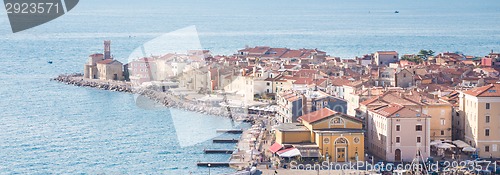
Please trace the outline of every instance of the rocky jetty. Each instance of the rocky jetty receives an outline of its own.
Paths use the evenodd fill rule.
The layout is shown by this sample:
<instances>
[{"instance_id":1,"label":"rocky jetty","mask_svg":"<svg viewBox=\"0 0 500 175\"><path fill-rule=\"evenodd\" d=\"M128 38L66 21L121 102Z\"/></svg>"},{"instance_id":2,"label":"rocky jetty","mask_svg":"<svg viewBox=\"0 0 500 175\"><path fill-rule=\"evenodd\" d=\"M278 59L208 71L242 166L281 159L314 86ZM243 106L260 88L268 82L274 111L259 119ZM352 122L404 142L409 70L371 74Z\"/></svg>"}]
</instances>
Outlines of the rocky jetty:
<instances>
[{"instance_id":1,"label":"rocky jetty","mask_svg":"<svg viewBox=\"0 0 500 175\"><path fill-rule=\"evenodd\" d=\"M116 91L121 92L132 92L132 86L129 84L124 82L114 81L92 80L88 79L84 79L82 74L70 74L68 75L60 75L57 77L52 79L52 80L62 82L70 85L88 87L96 88L104 90Z\"/></svg>"},{"instance_id":2,"label":"rocky jetty","mask_svg":"<svg viewBox=\"0 0 500 175\"><path fill-rule=\"evenodd\" d=\"M236 114L233 110L230 114L226 107L208 105L183 98L178 95L171 92L170 91L164 92L149 88L139 87L133 87L130 83L121 81L111 81L92 79L84 79L82 74L71 74L67 75L60 75L52 80L75 86L90 87L105 90L124 92L132 93L142 95L158 103L162 104L167 107L175 108L184 110L197 112L209 115L212 115L228 117L230 116L236 120L247 120L248 115L244 114Z\"/></svg>"}]
</instances>

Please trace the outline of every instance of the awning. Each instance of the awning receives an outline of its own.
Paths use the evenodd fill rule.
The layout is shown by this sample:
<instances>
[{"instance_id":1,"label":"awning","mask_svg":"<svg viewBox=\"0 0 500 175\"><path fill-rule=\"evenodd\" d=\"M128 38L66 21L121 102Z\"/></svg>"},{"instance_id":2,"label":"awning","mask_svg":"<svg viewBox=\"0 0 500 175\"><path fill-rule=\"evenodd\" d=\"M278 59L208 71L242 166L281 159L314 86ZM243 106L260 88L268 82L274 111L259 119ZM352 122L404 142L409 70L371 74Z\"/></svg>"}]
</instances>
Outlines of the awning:
<instances>
[{"instance_id":1,"label":"awning","mask_svg":"<svg viewBox=\"0 0 500 175\"><path fill-rule=\"evenodd\" d=\"M465 147L461 150L464 152L475 152L476 150L477 149L469 146L467 147Z\"/></svg>"},{"instance_id":2,"label":"awning","mask_svg":"<svg viewBox=\"0 0 500 175\"><path fill-rule=\"evenodd\" d=\"M270 148L269 146L269 150L273 153L276 153L277 152L284 147L282 145L278 143L274 143Z\"/></svg>"},{"instance_id":3,"label":"awning","mask_svg":"<svg viewBox=\"0 0 500 175\"><path fill-rule=\"evenodd\" d=\"M299 156L301 155L299 150L296 148L295 148L291 147L293 148L288 148L277 152L277 154L281 157L289 158L292 157Z\"/></svg>"},{"instance_id":4,"label":"awning","mask_svg":"<svg viewBox=\"0 0 500 175\"><path fill-rule=\"evenodd\" d=\"M429 145L434 146L444 143L442 141L438 140L433 140L435 141L431 141Z\"/></svg>"},{"instance_id":5,"label":"awning","mask_svg":"<svg viewBox=\"0 0 500 175\"><path fill-rule=\"evenodd\" d=\"M319 152L319 150L303 149L299 149L301 157L304 158L316 158L321 157L321 156Z\"/></svg>"},{"instance_id":6,"label":"awning","mask_svg":"<svg viewBox=\"0 0 500 175\"><path fill-rule=\"evenodd\" d=\"M453 141L453 144L457 145L458 148L462 148L469 147L471 146L465 142L461 140L457 140Z\"/></svg>"},{"instance_id":7,"label":"awning","mask_svg":"<svg viewBox=\"0 0 500 175\"><path fill-rule=\"evenodd\" d=\"M441 143L443 144L438 144L436 147L443 149L448 149L456 147L455 146L451 144L447 143Z\"/></svg>"}]
</instances>

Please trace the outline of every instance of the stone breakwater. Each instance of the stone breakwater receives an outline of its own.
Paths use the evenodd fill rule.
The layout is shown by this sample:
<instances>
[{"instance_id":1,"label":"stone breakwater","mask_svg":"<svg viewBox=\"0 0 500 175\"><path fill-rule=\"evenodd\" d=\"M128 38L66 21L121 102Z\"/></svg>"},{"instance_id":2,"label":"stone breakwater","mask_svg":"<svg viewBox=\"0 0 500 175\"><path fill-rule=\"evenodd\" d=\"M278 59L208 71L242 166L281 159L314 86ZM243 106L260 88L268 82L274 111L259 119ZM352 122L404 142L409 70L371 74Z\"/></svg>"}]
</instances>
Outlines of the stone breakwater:
<instances>
[{"instance_id":1,"label":"stone breakwater","mask_svg":"<svg viewBox=\"0 0 500 175\"><path fill-rule=\"evenodd\" d=\"M71 74L69 75L60 75L57 77L52 79L52 80L65 83L71 85L77 86L90 87L105 90L124 92L133 92L132 87L129 83L116 81L109 81L93 79L84 79L82 74Z\"/></svg>"},{"instance_id":2,"label":"stone breakwater","mask_svg":"<svg viewBox=\"0 0 500 175\"><path fill-rule=\"evenodd\" d=\"M130 83L121 81L112 81L92 79L84 79L82 74L71 74L69 75L60 75L52 80L60 82L71 85L78 86L95 88L105 90L124 92L132 93L142 95L158 103L162 104L167 107L175 108L185 110L197 112L209 115L212 115L230 117L229 112L226 107L204 105L204 103L197 102L183 98L169 91L165 92L158 91L153 89L145 88L133 87ZM236 114L231 111L233 119L245 119L249 115L240 114Z\"/></svg>"}]
</instances>

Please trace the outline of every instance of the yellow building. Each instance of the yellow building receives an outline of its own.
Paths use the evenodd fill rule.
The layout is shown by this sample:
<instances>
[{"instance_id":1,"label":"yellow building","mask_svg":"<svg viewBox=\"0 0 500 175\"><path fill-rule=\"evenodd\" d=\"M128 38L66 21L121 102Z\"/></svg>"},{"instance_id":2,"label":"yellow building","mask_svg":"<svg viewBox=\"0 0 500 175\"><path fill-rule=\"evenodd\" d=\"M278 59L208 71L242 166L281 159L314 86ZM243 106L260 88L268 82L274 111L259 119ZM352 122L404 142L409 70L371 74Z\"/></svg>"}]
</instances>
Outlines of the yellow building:
<instances>
[{"instance_id":1,"label":"yellow building","mask_svg":"<svg viewBox=\"0 0 500 175\"><path fill-rule=\"evenodd\" d=\"M292 123L282 124L277 127L275 132L276 136L276 142L282 145L291 145L299 149L302 152L306 152L300 149L306 147L310 150L313 146L324 160L335 162L364 161L364 132L362 129L362 120L340 113L334 111L327 108L322 109L299 117L300 123Z\"/></svg>"},{"instance_id":2,"label":"yellow building","mask_svg":"<svg viewBox=\"0 0 500 175\"><path fill-rule=\"evenodd\" d=\"M480 157L487 158L491 157L498 158L500 157L500 151L498 147L500 144L500 122L500 84L496 83L464 91L460 96L460 113L465 121L464 122L465 141L478 149L478 154Z\"/></svg>"}]
</instances>

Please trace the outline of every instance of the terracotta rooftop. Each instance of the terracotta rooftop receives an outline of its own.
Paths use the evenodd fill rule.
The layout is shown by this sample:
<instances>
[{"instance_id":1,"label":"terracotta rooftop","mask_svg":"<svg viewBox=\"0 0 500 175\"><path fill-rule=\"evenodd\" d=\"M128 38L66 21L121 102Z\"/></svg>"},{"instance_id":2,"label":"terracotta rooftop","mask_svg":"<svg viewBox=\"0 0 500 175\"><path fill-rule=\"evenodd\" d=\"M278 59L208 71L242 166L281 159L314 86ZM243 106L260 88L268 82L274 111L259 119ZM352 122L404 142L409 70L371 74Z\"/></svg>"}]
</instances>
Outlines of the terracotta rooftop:
<instances>
[{"instance_id":1,"label":"terracotta rooftop","mask_svg":"<svg viewBox=\"0 0 500 175\"><path fill-rule=\"evenodd\" d=\"M97 62L97 64L110 64L114 62L116 60L110 59L107 59Z\"/></svg>"},{"instance_id":2,"label":"terracotta rooftop","mask_svg":"<svg viewBox=\"0 0 500 175\"><path fill-rule=\"evenodd\" d=\"M383 116L389 118L414 118L418 117L425 118L430 118L430 116L426 115L416 111L404 106L396 104L392 104L384 106L375 108L370 110Z\"/></svg>"},{"instance_id":3,"label":"terracotta rooftop","mask_svg":"<svg viewBox=\"0 0 500 175\"><path fill-rule=\"evenodd\" d=\"M487 85L480 87L474 88L470 90L465 91L464 93L470 95L477 97L500 97L500 85L499 83L495 83L493 84Z\"/></svg>"},{"instance_id":4,"label":"terracotta rooftop","mask_svg":"<svg viewBox=\"0 0 500 175\"><path fill-rule=\"evenodd\" d=\"M395 51L379 51L375 52L378 53L380 55L395 55L399 54Z\"/></svg>"},{"instance_id":5,"label":"terracotta rooftop","mask_svg":"<svg viewBox=\"0 0 500 175\"><path fill-rule=\"evenodd\" d=\"M338 78L332 77L331 80L331 84L334 86L339 86L348 85L351 81L346 78Z\"/></svg>"},{"instance_id":6,"label":"terracotta rooftop","mask_svg":"<svg viewBox=\"0 0 500 175\"><path fill-rule=\"evenodd\" d=\"M284 58L300 58L303 54L303 52L299 50L288 50L288 51L284 53L281 57Z\"/></svg>"},{"instance_id":7,"label":"terracotta rooftop","mask_svg":"<svg viewBox=\"0 0 500 175\"><path fill-rule=\"evenodd\" d=\"M337 114L338 113L328 108L323 108L323 109L312 112L301 116L298 118L309 123L312 123L323 119L335 114Z\"/></svg>"}]
</instances>

